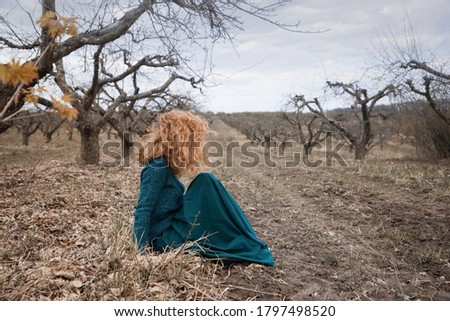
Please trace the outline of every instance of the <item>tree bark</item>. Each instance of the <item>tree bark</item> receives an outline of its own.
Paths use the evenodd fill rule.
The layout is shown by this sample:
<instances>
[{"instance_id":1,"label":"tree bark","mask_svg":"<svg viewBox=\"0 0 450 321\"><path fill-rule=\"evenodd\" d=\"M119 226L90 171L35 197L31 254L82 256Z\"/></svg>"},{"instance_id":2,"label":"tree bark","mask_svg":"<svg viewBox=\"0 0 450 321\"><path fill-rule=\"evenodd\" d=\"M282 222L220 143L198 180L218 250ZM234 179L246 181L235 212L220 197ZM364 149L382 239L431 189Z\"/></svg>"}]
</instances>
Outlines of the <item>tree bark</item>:
<instances>
[{"instance_id":1,"label":"tree bark","mask_svg":"<svg viewBox=\"0 0 450 321\"><path fill-rule=\"evenodd\" d=\"M69 126L68 131L68 140L71 141L73 140L73 126Z\"/></svg>"},{"instance_id":2,"label":"tree bark","mask_svg":"<svg viewBox=\"0 0 450 321\"><path fill-rule=\"evenodd\" d=\"M308 145L310 144L304 144L303 147L303 155L307 157L309 157L310 153L311 153L311 149L313 149Z\"/></svg>"},{"instance_id":3,"label":"tree bark","mask_svg":"<svg viewBox=\"0 0 450 321\"><path fill-rule=\"evenodd\" d=\"M99 163L100 157L100 148L99 141L100 129L97 122L93 119L89 112L85 111L85 112L79 114L78 123L77 128L80 133L81 138L80 155L80 160L81 164L86 165L95 165Z\"/></svg>"},{"instance_id":4,"label":"tree bark","mask_svg":"<svg viewBox=\"0 0 450 321\"><path fill-rule=\"evenodd\" d=\"M51 141L52 137L52 133L46 132L45 134L44 132L45 139L45 143L49 143Z\"/></svg>"},{"instance_id":5,"label":"tree bark","mask_svg":"<svg viewBox=\"0 0 450 321\"><path fill-rule=\"evenodd\" d=\"M28 146L29 144L29 139L30 135L28 129L28 127L23 127L22 130L22 145L24 146Z\"/></svg>"},{"instance_id":6,"label":"tree bark","mask_svg":"<svg viewBox=\"0 0 450 321\"><path fill-rule=\"evenodd\" d=\"M128 132L126 132L122 134L122 139L123 159L123 165L124 167L128 167L129 166L131 151L132 146L133 148L132 134Z\"/></svg>"},{"instance_id":7,"label":"tree bark","mask_svg":"<svg viewBox=\"0 0 450 321\"><path fill-rule=\"evenodd\" d=\"M284 141L280 143L279 148L279 156L283 156L285 155L286 141Z\"/></svg>"},{"instance_id":8,"label":"tree bark","mask_svg":"<svg viewBox=\"0 0 450 321\"><path fill-rule=\"evenodd\" d=\"M366 145L363 143L358 143L355 147L354 149L355 153L355 159L357 160L361 160L365 159L367 152Z\"/></svg>"},{"instance_id":9,"label":"tree bark","mask_svg":"<svg viewBox=\"0 0 450 321\"><path fill-rule=\"evenodd\" d=\"M35 133L39 127L41 123L41 122L36 123L34 128L33 129L33 124L31 120L28 120L21 129L22 131L22 145L27 146L29 145L29 137Z\"/></svg>"}]
</instances>

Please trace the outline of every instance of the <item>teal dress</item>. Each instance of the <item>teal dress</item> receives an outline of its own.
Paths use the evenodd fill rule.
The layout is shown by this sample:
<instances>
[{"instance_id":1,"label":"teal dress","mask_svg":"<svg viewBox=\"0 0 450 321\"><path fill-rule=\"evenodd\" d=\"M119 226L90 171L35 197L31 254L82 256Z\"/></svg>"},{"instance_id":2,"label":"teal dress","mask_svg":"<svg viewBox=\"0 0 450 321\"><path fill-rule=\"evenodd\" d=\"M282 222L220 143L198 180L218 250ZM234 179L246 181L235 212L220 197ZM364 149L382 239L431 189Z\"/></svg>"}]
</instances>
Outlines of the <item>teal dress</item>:
<instances>
[{"instance_id":1,"label":"teal dress","mask_svg":"<svg viewBox=\"0 0 450 321\"><path fill-rule=\"evenodd\" d=\"M152 246L154 251L160 252L179 247L188 242L190 250L198 252L207 257L222 260L226 263L243 261L257 263L270 266L274 266L274 259L267 245L259 239L244 213L232 196L215 176L209 172L199 173L191 183L187 191L183 195L184 187L177 177L171 173L169 166L164 158L158 158L147 163L141 173L141 183L140 194L135 213L135 239L141 249L148 245Z\"/></svg>"}]
</instances>

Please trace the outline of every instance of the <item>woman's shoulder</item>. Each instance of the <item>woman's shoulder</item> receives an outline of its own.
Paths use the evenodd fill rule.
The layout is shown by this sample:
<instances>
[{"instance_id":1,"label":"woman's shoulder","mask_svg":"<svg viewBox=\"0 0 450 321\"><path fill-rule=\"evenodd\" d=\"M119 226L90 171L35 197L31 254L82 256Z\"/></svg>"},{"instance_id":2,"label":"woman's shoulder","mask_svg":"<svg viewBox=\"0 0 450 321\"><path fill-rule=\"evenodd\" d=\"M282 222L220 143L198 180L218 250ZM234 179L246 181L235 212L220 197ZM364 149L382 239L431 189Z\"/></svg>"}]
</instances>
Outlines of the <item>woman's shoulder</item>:
<instances>
[{"instance_id":1,"label":"woman's shoulder","mask_svg":"<svg viewBox=\"0 0 450 321\"><path fill-rule=\"evenodd\" d=\"M162 157L158 158L152 159L145 163L142 169L142 174L145 175L153 175L151 176L160 175L169 175L170 171L170 168L168 163L166 159Z\"/></svg>"},{"instance_id":2,"label":"woman's shoulder","mask_svg":"<svg viewBox=\"0 0 450 321\"><path fill-rule=\"evenodd\" d=\"M144 168L150 167L157 168L164 168L169 167L169 165L167 161L164 157L160 157L152 159L151 159L147 161L144 165Z\"/></svg>"}]
</instances>

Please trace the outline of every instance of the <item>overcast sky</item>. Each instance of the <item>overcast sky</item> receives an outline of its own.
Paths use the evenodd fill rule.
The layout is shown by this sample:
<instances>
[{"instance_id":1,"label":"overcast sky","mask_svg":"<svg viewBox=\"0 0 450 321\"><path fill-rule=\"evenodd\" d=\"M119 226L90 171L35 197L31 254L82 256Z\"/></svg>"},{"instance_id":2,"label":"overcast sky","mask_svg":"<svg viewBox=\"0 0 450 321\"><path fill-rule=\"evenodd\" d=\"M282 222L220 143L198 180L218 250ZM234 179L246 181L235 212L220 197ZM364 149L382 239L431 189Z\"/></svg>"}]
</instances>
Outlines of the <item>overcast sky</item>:
<instances>
[{"instance_id":1,"label":"overcast sky","mask_svg":"<svg viewBox=\"0 0 450 321\"><path fill-rule=\"evenodd\" d=\"M279 11L274 19L288 24L301 21L301 28L306 31L329 30L323 33L300 33L288 32L261 20L242 15L245 30L238 32L234 43L216 44L213 51L212 62L214 67L206 82L205 95L198 98L206 108L214 112L257 111L278 111L285 102L288 94L303 94L308 98L318 97L325 100L322 88L327 80L347 82L369 78L363 76L370 60L370 56L383 33L389 32L401 36L403 28L408 19L414 27L414 31L423 48L431 50L442 61L449 61L450 53L450 0L373 0L369 1L343 0L292 0ZM17 0L0 0L0 13L20 25L29 20L17 6ZM19 2L25 10L39 15L40 9L39 1L31 0L20 0ZM327 96L326 108L340 107L341 103ZM56 1L58 7L69 3Z\"/></svg>"},{"instance_id":2,"label":"overcast sky","mask_svg":"<svg viewBox=\"0 0 450 321\"><path fill-rule=\"evenodd\" d=\"M286 95L293 93L305 95L310 98L323 96L322 88L326 81L352 81L360 79L366 69L374 43L378 43L379 35L391 29L395 34L402 35L406 12L417 36L425 48L432 50L442 59L447 61L450 56L450 4L448 0L376 0L366 1L344 0L293 0L278 13L277 19L291 24L301 19L303 30L331 30L321 34L305 34L288 32L254 19L246 19L245 31L238 35L234 50L230 45L216 46L214 53L215 74L214 79L219 86L207 90L208 98L205 103L211 111L277 111L286 100ZM336 102L329 101L328 108L333 108Z\"/></svg>"}]
</instances>

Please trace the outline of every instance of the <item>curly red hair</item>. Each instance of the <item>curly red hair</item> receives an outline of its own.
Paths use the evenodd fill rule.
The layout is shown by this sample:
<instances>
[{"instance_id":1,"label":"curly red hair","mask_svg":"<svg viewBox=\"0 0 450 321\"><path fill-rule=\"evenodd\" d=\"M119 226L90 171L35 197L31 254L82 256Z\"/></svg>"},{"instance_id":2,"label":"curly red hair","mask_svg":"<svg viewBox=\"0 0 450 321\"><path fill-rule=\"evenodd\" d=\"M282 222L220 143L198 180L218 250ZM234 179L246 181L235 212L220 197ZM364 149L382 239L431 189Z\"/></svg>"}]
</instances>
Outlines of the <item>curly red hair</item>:
<instances>
[{"instance_id":1,"label":"curly red hair","mask_svg":"<svg viewBox=\"0 0 450 321\"><path fill-rule=\"evenodd\" d=\"M179 176L186 174L193 174L197 173L203 161L203 145L207 131L209 130L208 124L202 117L195 115L190 112L175 109L161 114L159 119L150 129L150 133L148 139L140 153L140 163L143 164L153 159L163 157L168 161L171 171L175 174Z\"/></svg>"}]
</instances>

